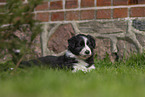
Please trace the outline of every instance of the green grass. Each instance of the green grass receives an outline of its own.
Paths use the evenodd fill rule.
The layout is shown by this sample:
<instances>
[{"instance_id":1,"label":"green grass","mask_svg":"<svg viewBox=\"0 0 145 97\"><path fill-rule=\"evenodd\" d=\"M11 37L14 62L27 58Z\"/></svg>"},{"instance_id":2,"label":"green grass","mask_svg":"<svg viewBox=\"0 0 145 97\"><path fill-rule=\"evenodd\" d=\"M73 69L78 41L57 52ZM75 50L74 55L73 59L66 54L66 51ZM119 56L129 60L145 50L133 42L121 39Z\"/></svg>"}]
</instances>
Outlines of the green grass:
<instances>
[{"instance_id":1,"label":"green grass","mask_svg":"<svg viewBox=\"0 0 145 97\"><path fill-rule=\"evenodd\" d=\"M20 69L13 73L9 71L4 72L0 72L0 97L145 97L145 54L141 55L134 55L129 59L125 61L115 62L117 63L111 63L111 62L107 60L99 61L95 60L96 70L93 71L89 73L85 73L81 72L73 73L71 71L59 70L54 70L46 68L40 68L36 67L25 69Z\"/></svg>"}]
</instances>

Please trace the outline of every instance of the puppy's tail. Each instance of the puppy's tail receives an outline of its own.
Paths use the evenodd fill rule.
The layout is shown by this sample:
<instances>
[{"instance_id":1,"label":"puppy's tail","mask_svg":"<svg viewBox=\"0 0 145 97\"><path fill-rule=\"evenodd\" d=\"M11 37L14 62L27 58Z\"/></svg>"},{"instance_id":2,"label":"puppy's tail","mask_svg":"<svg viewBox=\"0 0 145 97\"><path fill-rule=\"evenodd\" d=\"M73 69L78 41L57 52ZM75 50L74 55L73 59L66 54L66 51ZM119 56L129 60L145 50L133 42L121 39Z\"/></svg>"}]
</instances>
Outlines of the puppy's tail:
<instances>
[{"instance_id":1,"label":"puppy's tail","mask_svg":"<svg viewBox=\"0 0 145 97\"><path fill-rule=\"evenodd\" d=\"M34 66L38 66L42 64L37 60L31 60L29 61L22 61L19 66L21 68L30 67Z\"/></svg>"}]
</instances>

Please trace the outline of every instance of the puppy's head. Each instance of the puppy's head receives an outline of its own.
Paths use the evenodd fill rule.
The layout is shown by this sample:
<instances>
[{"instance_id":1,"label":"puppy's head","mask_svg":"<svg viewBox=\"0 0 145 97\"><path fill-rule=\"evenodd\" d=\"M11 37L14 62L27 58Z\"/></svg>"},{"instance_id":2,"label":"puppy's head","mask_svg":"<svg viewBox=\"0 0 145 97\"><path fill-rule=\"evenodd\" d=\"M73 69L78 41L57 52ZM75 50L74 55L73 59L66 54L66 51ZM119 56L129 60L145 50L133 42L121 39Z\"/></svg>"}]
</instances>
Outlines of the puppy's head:
<instances>
[{"instance_id":1,"label":"puppy's head","mask_svg":"<svg viewBox=\"0 0 145 97\"><path fill-rule=\"evenodd\" d=\"M70 39L68 41L68 50L70 51L75 55L83 59L85 59L93 55L93 50L95 47L95 41L93 37L89 35L77 34L79 35L74 36Z\"/></svg>"}]
</instances>

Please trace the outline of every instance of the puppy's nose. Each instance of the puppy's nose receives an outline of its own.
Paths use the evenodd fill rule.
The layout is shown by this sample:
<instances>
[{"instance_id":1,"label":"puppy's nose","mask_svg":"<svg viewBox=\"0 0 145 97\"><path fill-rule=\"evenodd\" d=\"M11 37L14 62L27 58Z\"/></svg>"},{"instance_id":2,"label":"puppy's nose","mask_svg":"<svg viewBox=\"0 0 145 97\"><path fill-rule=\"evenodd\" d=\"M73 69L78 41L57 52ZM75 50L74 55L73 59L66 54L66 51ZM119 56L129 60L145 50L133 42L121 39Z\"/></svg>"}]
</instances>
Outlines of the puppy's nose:
<instances>
[{"instance_id":1,"label":"puppy's nose","mask_svg":"<svg viewBox=\"0 0 145 97\"><path fill-rule=\"evenodd\" d=\"M87 50L86 49L85 54L90 54L90 52L91 51Z\"/></svg>"}]
</instances>

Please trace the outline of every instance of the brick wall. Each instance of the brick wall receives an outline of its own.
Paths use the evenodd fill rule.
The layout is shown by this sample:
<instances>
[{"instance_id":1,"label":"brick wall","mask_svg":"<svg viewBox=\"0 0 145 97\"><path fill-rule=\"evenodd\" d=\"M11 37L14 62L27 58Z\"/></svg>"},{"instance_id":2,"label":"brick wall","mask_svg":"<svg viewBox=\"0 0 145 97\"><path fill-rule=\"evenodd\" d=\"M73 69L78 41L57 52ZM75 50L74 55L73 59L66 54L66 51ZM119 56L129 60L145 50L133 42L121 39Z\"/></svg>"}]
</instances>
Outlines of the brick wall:
<instances>
[{"instance_id":1,"label":"brick wall","mask_svg":"<svg viewBox=\"0 0 145 97\"><path fill-rule=\"evenodd\" d=\"M34 11L35 15L35 19L39 20L43 22L53 22L51 23L58 21L68 21L77 20L75 21L87 20L106 19L115 19L119 18L136 17L145 17L145 0L44 0L44 2L36 7ZM0 6L1 10L4 4L5 4L6 0L0 0ZM27 2L27 0L22 0L25 2Z\"/></svg>"},{"instance_id":2,"label":"brick wall","mask_svg":"<svg viewBox=\"0 0 145 97\"><path fill-rule=\"evenodd\" d=\"M130 17L132 18L137 17L145 17L145 0L52 0L49 2L46 1L42 4L36 7L34 12L36 16L35 17L36 19L41 21L44 22L50 22L65 21L70 21L74 20L77 21L88 20L107 19L127 18Z\"/></svg>"}]
</instances>

